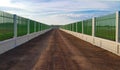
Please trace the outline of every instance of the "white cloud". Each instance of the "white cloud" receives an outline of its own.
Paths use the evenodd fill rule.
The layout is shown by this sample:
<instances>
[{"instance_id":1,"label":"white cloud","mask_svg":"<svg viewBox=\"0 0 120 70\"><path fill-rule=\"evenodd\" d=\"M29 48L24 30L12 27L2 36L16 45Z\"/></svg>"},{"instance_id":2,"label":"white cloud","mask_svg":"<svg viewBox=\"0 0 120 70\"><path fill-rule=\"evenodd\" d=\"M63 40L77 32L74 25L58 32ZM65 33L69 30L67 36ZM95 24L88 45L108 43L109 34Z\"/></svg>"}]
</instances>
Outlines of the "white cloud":
<instances>
[{"instance_id":1,"label":"white cloud","mask_svg":"<svg viewBox=\"0 0 120 70\"><path fill-rule=\"evenodd\" d=\"M100 15L105 14L106 14L106 12L103 11L106 11L111 11L109 12L108 13L112 12L115 12L116 10L120 10L120 4L119 4L120 2L110 1L103 1L93 0L95 1L91 0L47 0L49 1L45 0L4 0L0 2L0 8L1 8L0 10L3 10L8 12L17 14L21 16L30 18L44 23L51 24L65 24L76 21L91 17ZM96 13L99 11L102 11L104 12L100 13ZM92 10L90 11L88 10ZM92 11L93 10L93 13ZM97 11L94 11L95 10Z\"/></svg>"},{"instance_id":2,"label":"white cloud","mask_svg":"<svg viewBox=\"0 0 120 70\"><path fill-rule=\"evenodd\" d=\"M42 21L49 24L54 25L52 24L57 25L62 25L66 24L77 21L73 19L69 19L68 17L64 16L65 17L61 16L53 15L52 16L48 16L40 19L40 21Z\"/></svg>"},{"instance_id":3,"label":"white cloud","mask_svg":"<svg viewBox=\"0 0 120 70\"><path fill-rule=\"evenodd\" d=\"M0 2L0 6L7 7L20 8L24 8L26 6L21 3L18 3L14 4L10 1L12 0L1 0Z\"/></svg>"}]
</instances>

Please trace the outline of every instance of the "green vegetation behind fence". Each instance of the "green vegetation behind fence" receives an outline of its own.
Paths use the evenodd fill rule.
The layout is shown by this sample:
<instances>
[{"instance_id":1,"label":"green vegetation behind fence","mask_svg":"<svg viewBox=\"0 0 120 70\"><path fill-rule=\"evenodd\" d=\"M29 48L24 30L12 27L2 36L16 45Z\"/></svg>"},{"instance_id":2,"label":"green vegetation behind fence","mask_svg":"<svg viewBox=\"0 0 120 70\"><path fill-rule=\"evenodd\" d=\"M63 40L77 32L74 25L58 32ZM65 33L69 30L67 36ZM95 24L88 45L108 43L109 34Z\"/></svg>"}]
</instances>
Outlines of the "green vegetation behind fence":
<instances>
[{"instance_id":1,"label":"green vegetation behind fence","mask_svg":"<svg viewBox=\"0 0 120 70\"><path fill-rule=\"evenodd\" d=\"M14 28L13 19L13 15L8 13L2 12L0 12L0 41L3 40L13 38L14 34Z\"/></svg>"},{"instance_id":2,"label":"green vegetation behind fence","mask_svg":"<svg viewBox=\"0 0 120 70\"><path fill-rule=\"evenodd\" d=\"M114 40L115 42L116 34L116 29L115 31L116 27L116 14L113 14L109 15L101 17L97 17L95 20L95 36L98 37L108 39L110 40Z\"/></svg>"},{"instance_id":3,"label":"green vegetation behind fence","mask_svg":"<svg viewBox=\"0 0 120 70\"><path fill-rule=\"evenodd\" d=\"M35 26L34 25L34 21L32 20L30 20L30 33L33 33L34 32L34 28Z\"/></svg>"},{"instance_id":4,"label":"green vegetation behind fence","mask_svg":"<svg viewBox=\"0 0 120 70\"><path fill-rule=\"evenodd\" d=\"M26 35L28 30L27 31L28 27L28 19L20 17L17 16L17 36L21 36Z\"/></svg>"},{"instance_id":5,"label":"green vegetation behind fence","mask_svg":"<svg viewBox=\"0 0 120 70\"><path fill-rule=\"evenodd\" d=\"M73 31L76 32L76 23L73 23Z\"/></svg>"},{"instance_id":6,"label":"green vegetation behind fence","mask_svg":"<svg viewBox=\"0 0 120 70\"><path fill-rule=\"evenodd\" d=\"M83 33L88 35L92 35L92 19L87 19L89 20L84 20L83 23Z\"/></svg>"},{"instance_id":7,"label":"green vegetation behind fence","mask_svg":"<svg viewBox=\"0 0 120 70\"><path fill-rule=\"evenodd\" d=\"M82 20L81 22L77 22L77 32L82 33Z\"/></svg>"}]
</instances>

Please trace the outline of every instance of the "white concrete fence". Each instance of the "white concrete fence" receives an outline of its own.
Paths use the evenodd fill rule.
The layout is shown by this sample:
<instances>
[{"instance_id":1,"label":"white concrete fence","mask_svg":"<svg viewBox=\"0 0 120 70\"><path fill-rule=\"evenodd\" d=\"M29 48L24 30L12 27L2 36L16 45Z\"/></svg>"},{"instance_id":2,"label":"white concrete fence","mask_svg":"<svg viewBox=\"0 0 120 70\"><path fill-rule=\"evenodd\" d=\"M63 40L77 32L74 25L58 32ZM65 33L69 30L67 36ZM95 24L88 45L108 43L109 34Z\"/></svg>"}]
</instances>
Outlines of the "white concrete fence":
<instances>
[{"instance_id":1,"label":"white concrete fence","mask_svg":"<svg viewBox=\"0 0 120 70\"><path fill-rule=\"evenodd\" d=\"M52 29L48 29L46 30L45 30L37 32L30 34L18 37L17 37L3 41L0 42L0 54L1 54L16 47L22 44L27 42L32 39L39 36L40 35L41 35L49 31L50 30Z\"/></svg>"}]
</instances>

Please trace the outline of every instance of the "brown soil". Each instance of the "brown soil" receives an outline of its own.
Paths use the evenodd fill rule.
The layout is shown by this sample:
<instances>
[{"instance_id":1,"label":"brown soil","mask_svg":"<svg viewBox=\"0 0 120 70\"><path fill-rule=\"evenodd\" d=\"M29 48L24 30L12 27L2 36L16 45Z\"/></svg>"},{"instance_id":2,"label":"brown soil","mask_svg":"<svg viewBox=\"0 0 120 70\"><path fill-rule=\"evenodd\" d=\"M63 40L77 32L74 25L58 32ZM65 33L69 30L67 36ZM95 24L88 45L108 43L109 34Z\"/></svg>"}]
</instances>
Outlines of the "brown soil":
<instances>
[{"instance_id":1,"label":"brown soil","mask_svg":"<svg viewBox=\"0 0 120 70\"><path fill-rule=\"evenodd\" d=\"M71 35L57 29L53 29L55 30L52 30L24 44L1 55L0 56L0 70L120 70L120 57L107 51L95 46L94 46L91 44L77 38Z\"/></svg>"}]
</instances>

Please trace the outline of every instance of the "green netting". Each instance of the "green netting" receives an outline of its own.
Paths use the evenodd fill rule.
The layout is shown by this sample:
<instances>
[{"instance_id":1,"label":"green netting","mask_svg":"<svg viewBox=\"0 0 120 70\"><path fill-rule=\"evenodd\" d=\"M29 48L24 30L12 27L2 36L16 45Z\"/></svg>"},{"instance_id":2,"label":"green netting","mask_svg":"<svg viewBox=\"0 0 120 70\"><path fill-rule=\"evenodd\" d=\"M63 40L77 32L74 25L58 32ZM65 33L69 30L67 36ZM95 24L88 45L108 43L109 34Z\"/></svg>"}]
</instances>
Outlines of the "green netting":
<instances>
[{"instance_id":1,"label":"green netting","mask_svg":"<svg viewBox=\"0 0 120 70\"><path fill-rule=\"evenodd\" d=\"M67 30L69 30L69 25L67 25Z\"/></svg>"},{"instance_id":2,"label":"green netting","mask_svg":"<svg viewBox=\"0 0 120 70\"><path fill-rule=\"evenodd\" d=\"M33 33L35 29L33 28L35 28L34 23L34 21L32 20L30 20L30 33Z\"/></svg>"},{"instance_id":3,"label":"green netting","mask_svg":"<svg viewBox=\"0 0 120 70\"><path fill-rule=\"evenodd\" d=\"M95 23L95 36L98 37L107 39L115 41L116 31L116 24L115 26L116 22L116 14L113 14L109 15L101 17L96 18Z\"/></svg>"},{"instance_id":4,"label":"green netting","mask_svg":"<svg viewBox=\"0 0 120 70\"><path fill-rule=\"evenodd\" d=\"M92 19L87 19L89 20L84 20L83 23L83 33L88 35L92 35Z\"/></svg>"},{"instance_id":5,"label":"green netting","mask_svg":"<svg viewBox=\"0 0 120 70\"><path fill-rule=\"evenodd\" d=\"M14 26L13 19L13 15L8 13L2 12L0 10L0 41L8 39L13 38L14 34Z\"/></svg>"},{"instance_id":6,"label":"green netting","mask_svg":"<svg viewBox=\"0 0 120 70\"><path fill-rule=\"evenodd\" d=\"M77 32L82 33L82 21L81 21L77 23Z\"/></svg>"},{"instance_id":7,"label":"green netting","mask_svg":"<svg viewBox=\"0 0 120 70\"><path fill-rule=\"evenodd\" d=\"M27 34L28 26L28 19L21 17L17 16L17 23L18 21L17 26L17 36L22 36Z\"/></svg>"}]
</instances>

